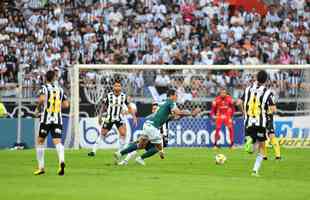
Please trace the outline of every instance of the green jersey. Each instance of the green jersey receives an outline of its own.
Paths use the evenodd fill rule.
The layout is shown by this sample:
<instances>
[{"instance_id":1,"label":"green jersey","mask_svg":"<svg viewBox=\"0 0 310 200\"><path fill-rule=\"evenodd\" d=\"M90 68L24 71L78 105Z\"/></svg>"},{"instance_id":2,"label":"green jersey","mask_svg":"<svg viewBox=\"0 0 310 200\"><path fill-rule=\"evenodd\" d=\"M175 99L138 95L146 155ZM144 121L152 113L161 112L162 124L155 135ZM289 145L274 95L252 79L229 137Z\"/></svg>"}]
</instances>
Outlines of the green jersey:
<instances>
[{"instance_id":1,"label":"green jersey","mask_svg":"<svg viewBox=\"0 0 310 200\"><path fill-rule=\"evenodd\" d=\"M164 104L159 105L159 109L147 120L150 121L154 127L158 128L162 127L163 124L167 122L170 118L171 111L177 108L176 103L169 99L162 103Z\"/></svg>"}]
</instances>

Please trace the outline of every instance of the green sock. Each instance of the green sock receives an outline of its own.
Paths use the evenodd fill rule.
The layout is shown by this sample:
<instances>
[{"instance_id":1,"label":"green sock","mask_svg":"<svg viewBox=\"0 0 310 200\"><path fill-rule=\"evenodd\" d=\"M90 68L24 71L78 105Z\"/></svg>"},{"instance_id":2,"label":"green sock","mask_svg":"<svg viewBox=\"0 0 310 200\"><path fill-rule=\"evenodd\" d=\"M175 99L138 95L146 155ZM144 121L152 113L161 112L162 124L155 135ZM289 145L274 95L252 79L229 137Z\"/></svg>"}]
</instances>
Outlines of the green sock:
<instances>
[{"instance_id":1,"label":"green sock","mask_svg":"<svg viewBox=\"0 0 310 200\"><path fill-rule=\"evenodd\" d=\"M244 147L246 152L251 153L253 152L253 140L250 136L246 136L246 140L245 145Z\"/></svg>"},{"instance_id":2,"label":"green sock","mask_svg":"<svg viewBox=\"0 0 310 200\"><path fill-rule=\"evenodd\" d=\"M154 155L158 152L157 148L155 146L151 148L146 151L141 157L143 160Z\"/></svg>"},{"instance_id":3,"label":"green sock","mask_svg":"<svg viewBox=\"0 0 310 200\"><path fill-rule=\"evenodd\" d=\"M120 153L122 155L124 155L134 151L138 149L138 147L136 143L132 143L130 144L129 144L127 148L123 149Z\"/></svg>"},{"instance_id":4,"label":"green sock","mask_svg":"<svg viewBox=\"0 0 310 200\"><path fill-rule=\"evenodd\" d=\"M146 151L156 146L152 143L150 142L146 145L145 149Z\"/></svg>"}]
</instances>

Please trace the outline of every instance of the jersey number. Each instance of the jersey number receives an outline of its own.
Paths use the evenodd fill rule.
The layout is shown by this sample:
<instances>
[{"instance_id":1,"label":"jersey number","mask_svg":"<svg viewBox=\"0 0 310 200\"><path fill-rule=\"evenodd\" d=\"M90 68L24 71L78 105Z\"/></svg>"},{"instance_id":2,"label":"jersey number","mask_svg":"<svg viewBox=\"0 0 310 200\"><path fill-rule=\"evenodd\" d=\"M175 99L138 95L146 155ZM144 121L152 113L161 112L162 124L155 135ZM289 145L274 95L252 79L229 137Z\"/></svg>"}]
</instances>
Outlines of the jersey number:
<instances>
[{"instance_id":1,"label":"jersey number","mask_svg":"<svg viewBox=\"0 0 310 200\"><path fill-rule=\"evenodd\" d=\"M259 100L260 99L255 96L252 96L250 99L249 104L248 102L249 107L248 111L248 115L253 118L258 118L261 112L260 106L261 104Z\"/></svg>"},{"instance_id":2,"label":"jersey number","mask_svg":"<svg viewBox=\"0 0 310 200\"><path fill-rule=\"evenodd\" d=\"M48 109L47 110L48 113L58 113L60 112L61 102L59 96L60 95L56 92L52 92L50 97L48 101L49 101L50 105Z\"/></svg>"}]
</instances>

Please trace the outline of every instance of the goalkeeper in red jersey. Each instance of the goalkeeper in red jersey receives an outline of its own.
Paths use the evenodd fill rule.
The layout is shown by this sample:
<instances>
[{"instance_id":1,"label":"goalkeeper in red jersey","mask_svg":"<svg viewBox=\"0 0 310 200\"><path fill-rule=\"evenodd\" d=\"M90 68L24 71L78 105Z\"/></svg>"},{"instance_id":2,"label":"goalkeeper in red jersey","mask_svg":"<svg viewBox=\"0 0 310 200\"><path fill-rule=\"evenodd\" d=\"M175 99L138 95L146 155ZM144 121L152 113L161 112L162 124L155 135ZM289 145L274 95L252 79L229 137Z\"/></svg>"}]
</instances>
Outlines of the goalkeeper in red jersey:
<instances>
[{"instance_id":1,"label":"goalkeeper in red jersey","mask_svg":"<svg viewBox=\"0 0 310 200\"><path fill-rule=\"evenodd\" d=\"M211 113L211 117L215 120L216 128L214 146L217 147L217 143L220 138L219 132L223 124L227 127L228 127L230 136L230 147L233 147L234 143L234 135L233 122L232 118L235 111L235 109L233 99L227 92L225 88L221 88L219 95L215 99L212 103Z\"/></svg>"}]
</instances>

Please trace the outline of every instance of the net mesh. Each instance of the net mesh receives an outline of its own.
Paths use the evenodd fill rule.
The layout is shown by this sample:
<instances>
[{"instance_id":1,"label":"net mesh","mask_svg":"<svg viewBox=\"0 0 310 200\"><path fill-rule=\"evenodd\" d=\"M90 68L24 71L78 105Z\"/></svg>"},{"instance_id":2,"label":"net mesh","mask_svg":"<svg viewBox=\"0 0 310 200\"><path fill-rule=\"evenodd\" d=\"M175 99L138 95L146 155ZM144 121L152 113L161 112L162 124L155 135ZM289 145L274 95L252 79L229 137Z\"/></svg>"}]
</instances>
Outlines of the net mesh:
<instances>
[{"instance_id":1,"label":"net mesh","mask_svg":"<svg viewBox=\"0 0 310 200\"><path fill-rule=\"evenodd\" d=\"M232 70L191 69L145 69L141 70L135 69L131 70L127 69L107 70L89 69L79 71L81 95L85 97L81 99L80 110L88 110L88 116L98 116L100 111L103 96L112 90L113 83L116 78L121 80L123 92L127 94L133 102L138 104L138 113L141 115L146 115L145 108L145 104L149 104L155 101L159 102L166 98L166 92L169 88L173 88L177 90L178 98L178 106L185 109L192 109L199 106L203 111L204 116L208 114L210 110L211 103L221 88L225 88L234 99L240 98L245 87L255 80L255 74L258 70ZM294 114L298 111L302 113L307 110L309 103L309 69L291 69L285 70L281 69L266 69L269 75L268 86L274 90L278 101L278 106L280 111L287 115Z\"/></svg>"}]
</instances>

